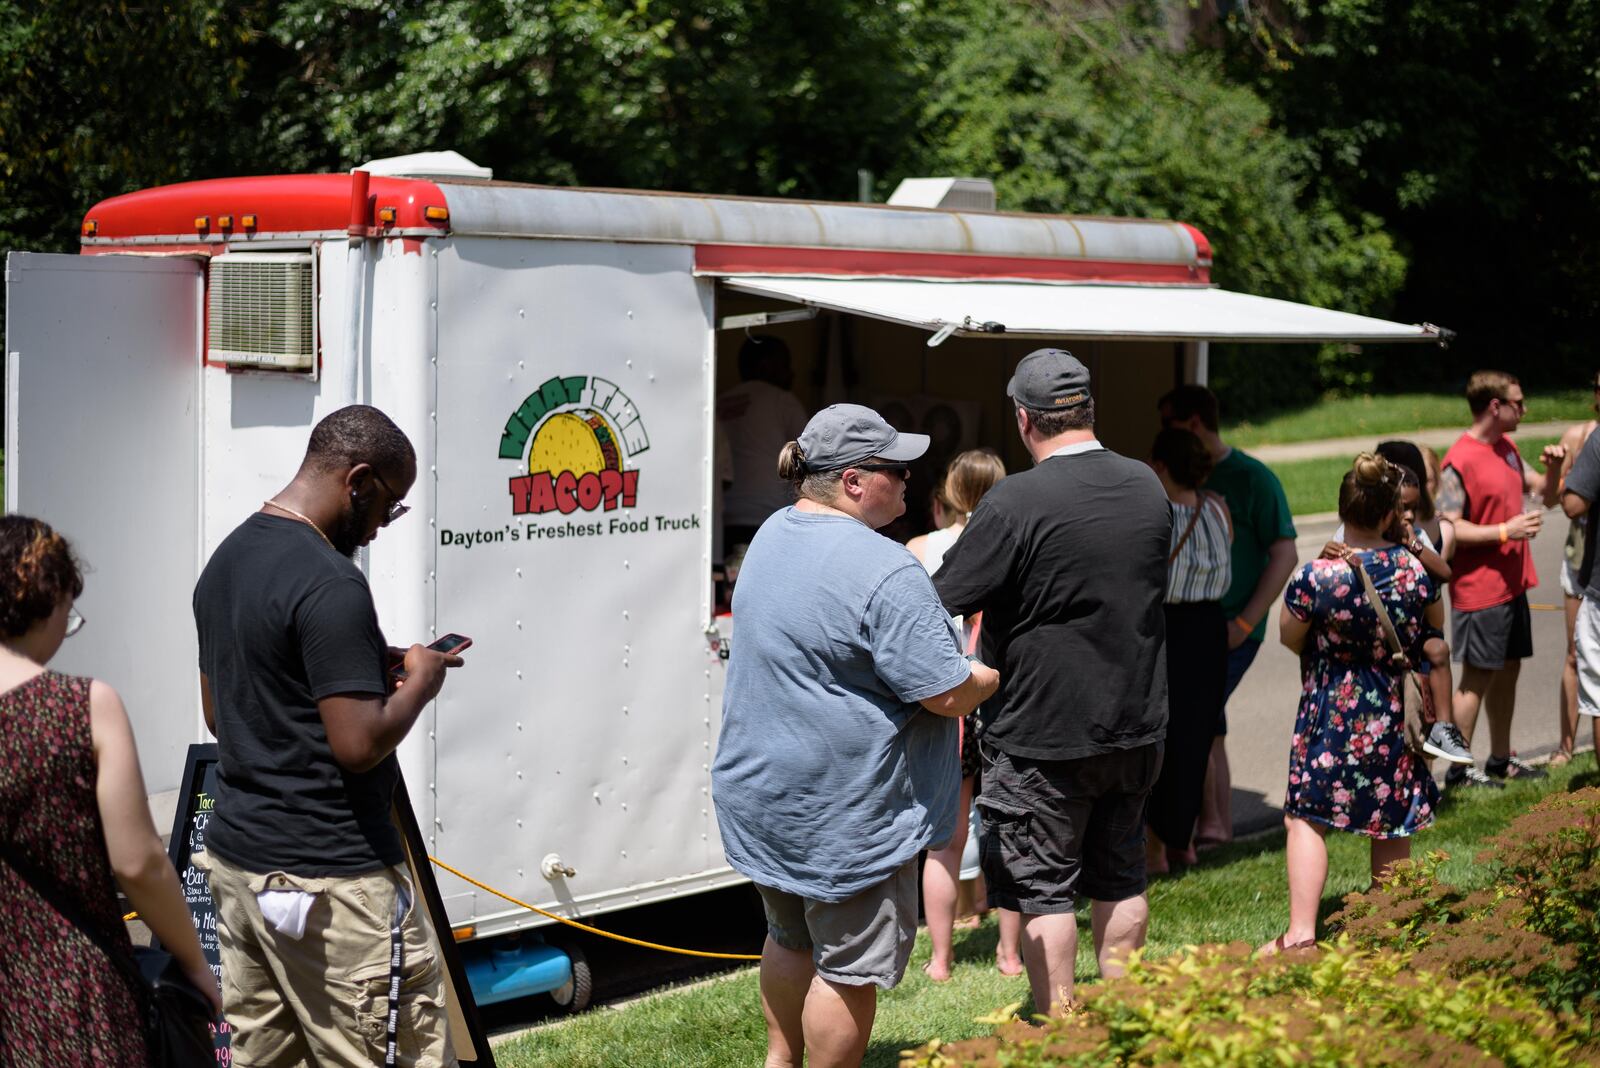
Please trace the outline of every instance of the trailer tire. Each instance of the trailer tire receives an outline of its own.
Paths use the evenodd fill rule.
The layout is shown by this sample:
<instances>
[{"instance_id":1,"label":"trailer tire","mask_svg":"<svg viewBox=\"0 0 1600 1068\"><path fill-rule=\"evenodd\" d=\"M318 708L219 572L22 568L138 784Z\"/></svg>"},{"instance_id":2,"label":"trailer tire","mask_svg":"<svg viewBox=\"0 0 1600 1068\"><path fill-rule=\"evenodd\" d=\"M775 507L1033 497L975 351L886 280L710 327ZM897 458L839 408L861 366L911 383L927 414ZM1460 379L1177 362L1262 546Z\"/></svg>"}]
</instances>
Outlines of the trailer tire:
<instances>
[{"instance_id":1,"label":"trailer tire","mask_svg":"<svg viewBox=\"0 0 1600 1068\"><path fill-rule=\"evenodd\" d=\"M575 946L564 946L563 950L567 955L571 964L572 978L568 983L550 992L550 996L561 1009L570 1014L582 1012L591 1005L593 989L592 973L584 952Z\"/></svg>"}]
</instances>

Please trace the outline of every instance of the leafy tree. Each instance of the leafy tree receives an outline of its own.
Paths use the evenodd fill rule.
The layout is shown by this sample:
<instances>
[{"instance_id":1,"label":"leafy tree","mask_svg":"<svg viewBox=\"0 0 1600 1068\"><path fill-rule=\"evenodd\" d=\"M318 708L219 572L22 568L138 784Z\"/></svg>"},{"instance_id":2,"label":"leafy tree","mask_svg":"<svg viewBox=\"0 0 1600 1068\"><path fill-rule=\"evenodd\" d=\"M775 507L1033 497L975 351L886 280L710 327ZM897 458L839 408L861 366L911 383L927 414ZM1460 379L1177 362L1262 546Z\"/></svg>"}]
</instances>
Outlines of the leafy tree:
<instances>
[{"instance_id":1,"label":"leafy tree","mask_svg":"<svg viewBox=\"0 0 1600 1068\"><path fill-rule=\"evenodd\" d=\"M1436 362L1440 376L1458 378L1477 364L1501 365L1537 379L1565 381L1593 372L1600 317L1600 257L1593 237L1600 228L1600 3L1595 0L1526 0L1512 5L1470 0L1287 0L1270 22L1262 7L1239 8L1228 24L1232 68L1271 100L1280 128L1312 149L1319 166L1318 188L1387 219L1414 263L1396 306L1402 318L1431 318L1461 332L1448 360Z\"/></svg>"},{"instance_id":2,"label":"leafy tree","mask_svg":"<svg viewBox=\"0 0 1600 1068\"><path fill-rule=\"evenodd\" d=\"M956 43L932 75L924 111L926 154L914 165L925 173L961 173L993 178L1003 206L1027 210L1171 218L1193 223L1209 236L1216 256L1215 279L1227 287L1361 313L1385 313L1405 276L1406 262L1374 213L1351 210L1317 184L1317 160L1311 151L1275 127L1269 105L1251 89L1228 82L1215 55L1172 51L1160 22L1136 5L1116 13L1073 5L1058 11L1019 4L960 4L943 12ZM1338 354L1299 347L1266 360L1258 346L1217 352L1216 378L1237 412L1312 398L1324 387L1361 387L1367 373Z\"/></svg>"}]
</instances>

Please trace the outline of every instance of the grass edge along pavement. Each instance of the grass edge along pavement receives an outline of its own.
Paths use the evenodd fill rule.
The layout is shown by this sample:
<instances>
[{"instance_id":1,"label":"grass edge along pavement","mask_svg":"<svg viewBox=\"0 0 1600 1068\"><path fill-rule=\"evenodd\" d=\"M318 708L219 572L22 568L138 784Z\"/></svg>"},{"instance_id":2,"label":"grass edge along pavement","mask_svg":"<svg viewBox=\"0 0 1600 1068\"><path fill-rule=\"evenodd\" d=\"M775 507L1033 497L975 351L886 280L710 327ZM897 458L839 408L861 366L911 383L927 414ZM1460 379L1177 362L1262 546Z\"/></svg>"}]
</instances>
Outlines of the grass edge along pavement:
<instances>
[{"instance_id":1,"label":"grass edge along pavement","mask_svg":"<svg viewBox=\"0 0 1600 1068\"><path fill-rule=\"evenodd\" d=\"M1223 440L1248 452L1257 447L1358 436L1390 436L1404 438L1408 432L1426 428L1466 427L1470 419L1465 399L1460 393L1386 393L1374 395L1323 398L1315 404L1255 420L1224 421L1221 430ZM1592 390L1586 389L1527 391L1528 422L1557 420L1580 422L1594 417Z\"/></svg>"},{"instance_id":2,"label":"grass edge along pavement","mask_svg":"<svg viewBox=\"0 0 1600 1068\"><path fill-rule=\"evenodd\" d=\"M1338 485L1354 459L1354 455L1347 457L1325 457L1314 459L1290 461L1268 465L1283 485L1292 516L1332 513L1337 510ZM1512 436L1524 461L1533 465L1533 470L1542 470L1537 463L1541 451L1547 445L1556 443L1560 438L1541 437L1522 440Z\"/></svg>"},{"instance_id":3,"label":"grass edge along pavement","mask_svg":"<svg viewBox=\"0 0 1600 1068\"><path fill-rule=\"evenodd\" d=\"M505 1068L609 1068L614 1065L716 1068L760 1064L766 1048L756 970L750 966L713 982L667 991L615 1009L602 1008L496 1042L496 1060ZM1193 945L1241 940L1254 946L1280 932L1287 923L1287 890L1281 828L1210 851L1199 868L1151 881L1152 922L1147 957L1160 960ZM956 962L951 982L934 985L920 970L930 957L926 931L920 931L906 978L897 989L882 994L866 1064L870 1068L897 1068L901 1053L936 1038L948 1042L992 1034L998 1009L1019 1002L1028 1013L1026 980L999 976L992 965L997 932L993 919L977 930L955 932ZM1444 800L1436 824L1414 840L1417 855L1439 850L1451 856L1440 868L1440 878L1460 887L1485 886L1488 875L1474 860L1483 840L1497 833L1546 793L1568 789L1573 780L1595 781L1594 757L1586 754L1539 783L1516 783L1504 791L1472 792ZM1338 909L1345 894L1365 888L1369 877L1366 842L1354 835L1329 836L1330 873L1323 900L1324 917ZM1080 914L1081 941L1078 980L1091 981L1095 975L1086 912Z\"/></svg>"}]
</instances>

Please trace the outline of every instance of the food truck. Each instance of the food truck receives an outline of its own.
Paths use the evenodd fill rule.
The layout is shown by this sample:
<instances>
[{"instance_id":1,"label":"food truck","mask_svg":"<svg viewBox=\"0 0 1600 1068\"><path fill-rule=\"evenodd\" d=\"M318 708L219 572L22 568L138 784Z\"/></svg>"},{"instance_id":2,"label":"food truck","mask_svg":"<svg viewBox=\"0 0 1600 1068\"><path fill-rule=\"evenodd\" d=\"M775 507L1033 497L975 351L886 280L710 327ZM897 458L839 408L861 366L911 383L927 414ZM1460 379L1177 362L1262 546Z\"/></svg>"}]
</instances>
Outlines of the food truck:
<instances>
[{"instance_id":1,"label":"food truck","mask_svg":"<svg viewBox=\"0 0 1600 1068\"><path fill-rule=\"evenodd\" d=\"M733 620L718 613L713 571L715 397L737 380L736 351L751 330L785 339L807 408L845 399L876 405L904 428L933 432L940 456L983 442L1001 448L1013 470L1024 462L1003 388L1017 359L1047 342L1067 346L1091 368L1102 440L1141 457L1156 429L1155 400L1175 383L1206 380L1209 342L1441 342L1445 332L1222 290L1210 283L1211 249L1203 233L1185 223L997 212L988 183L943 179L910 181L890 204L834 203L510 184L451 152L375 161L351 173L208 179L135 192L96 203L82 219L80 256L11 252L6 261L5 508L46 518L72 540L92 570L80 606L91 624L60 652L59 667L107 679L126 698L151 791L175 788L188 744L209 739L200 711L191 589L211 550L294 475L315 421L354 401L379 406L407 432L419 455L411 512L361 553L386 635L400 645L454 631L475 643L398 753L431 853L486 883L563 916L586 918L734 884L714 821L709 776ZM442 873L443 902L470 955L549 922ZM565 957L525 936L497 975L472 974L480 1003L551 989L569 1004L584 1000Z\"/></svg>"}]
</instances>

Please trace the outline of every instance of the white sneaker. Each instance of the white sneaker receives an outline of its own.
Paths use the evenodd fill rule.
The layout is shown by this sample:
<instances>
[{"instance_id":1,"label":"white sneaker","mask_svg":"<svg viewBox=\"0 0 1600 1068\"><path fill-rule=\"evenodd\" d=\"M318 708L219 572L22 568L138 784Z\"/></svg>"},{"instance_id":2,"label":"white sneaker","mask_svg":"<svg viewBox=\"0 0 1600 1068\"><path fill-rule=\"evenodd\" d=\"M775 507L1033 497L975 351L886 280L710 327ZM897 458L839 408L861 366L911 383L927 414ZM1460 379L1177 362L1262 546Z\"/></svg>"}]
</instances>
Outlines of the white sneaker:
<instances>
[{"instance_id":1,"label":"white sneaker","mask_svg":"<svg viewBox=\"0 0 1600 1068\"><path fill-rule=\"evenodd\" d=\"M1473 764L1473 758L1459 730L1452 724L1440 721L1434 724L1423 744L1424 751L1433 756L1458 764Z\"/></svg>"}]
</instances>

